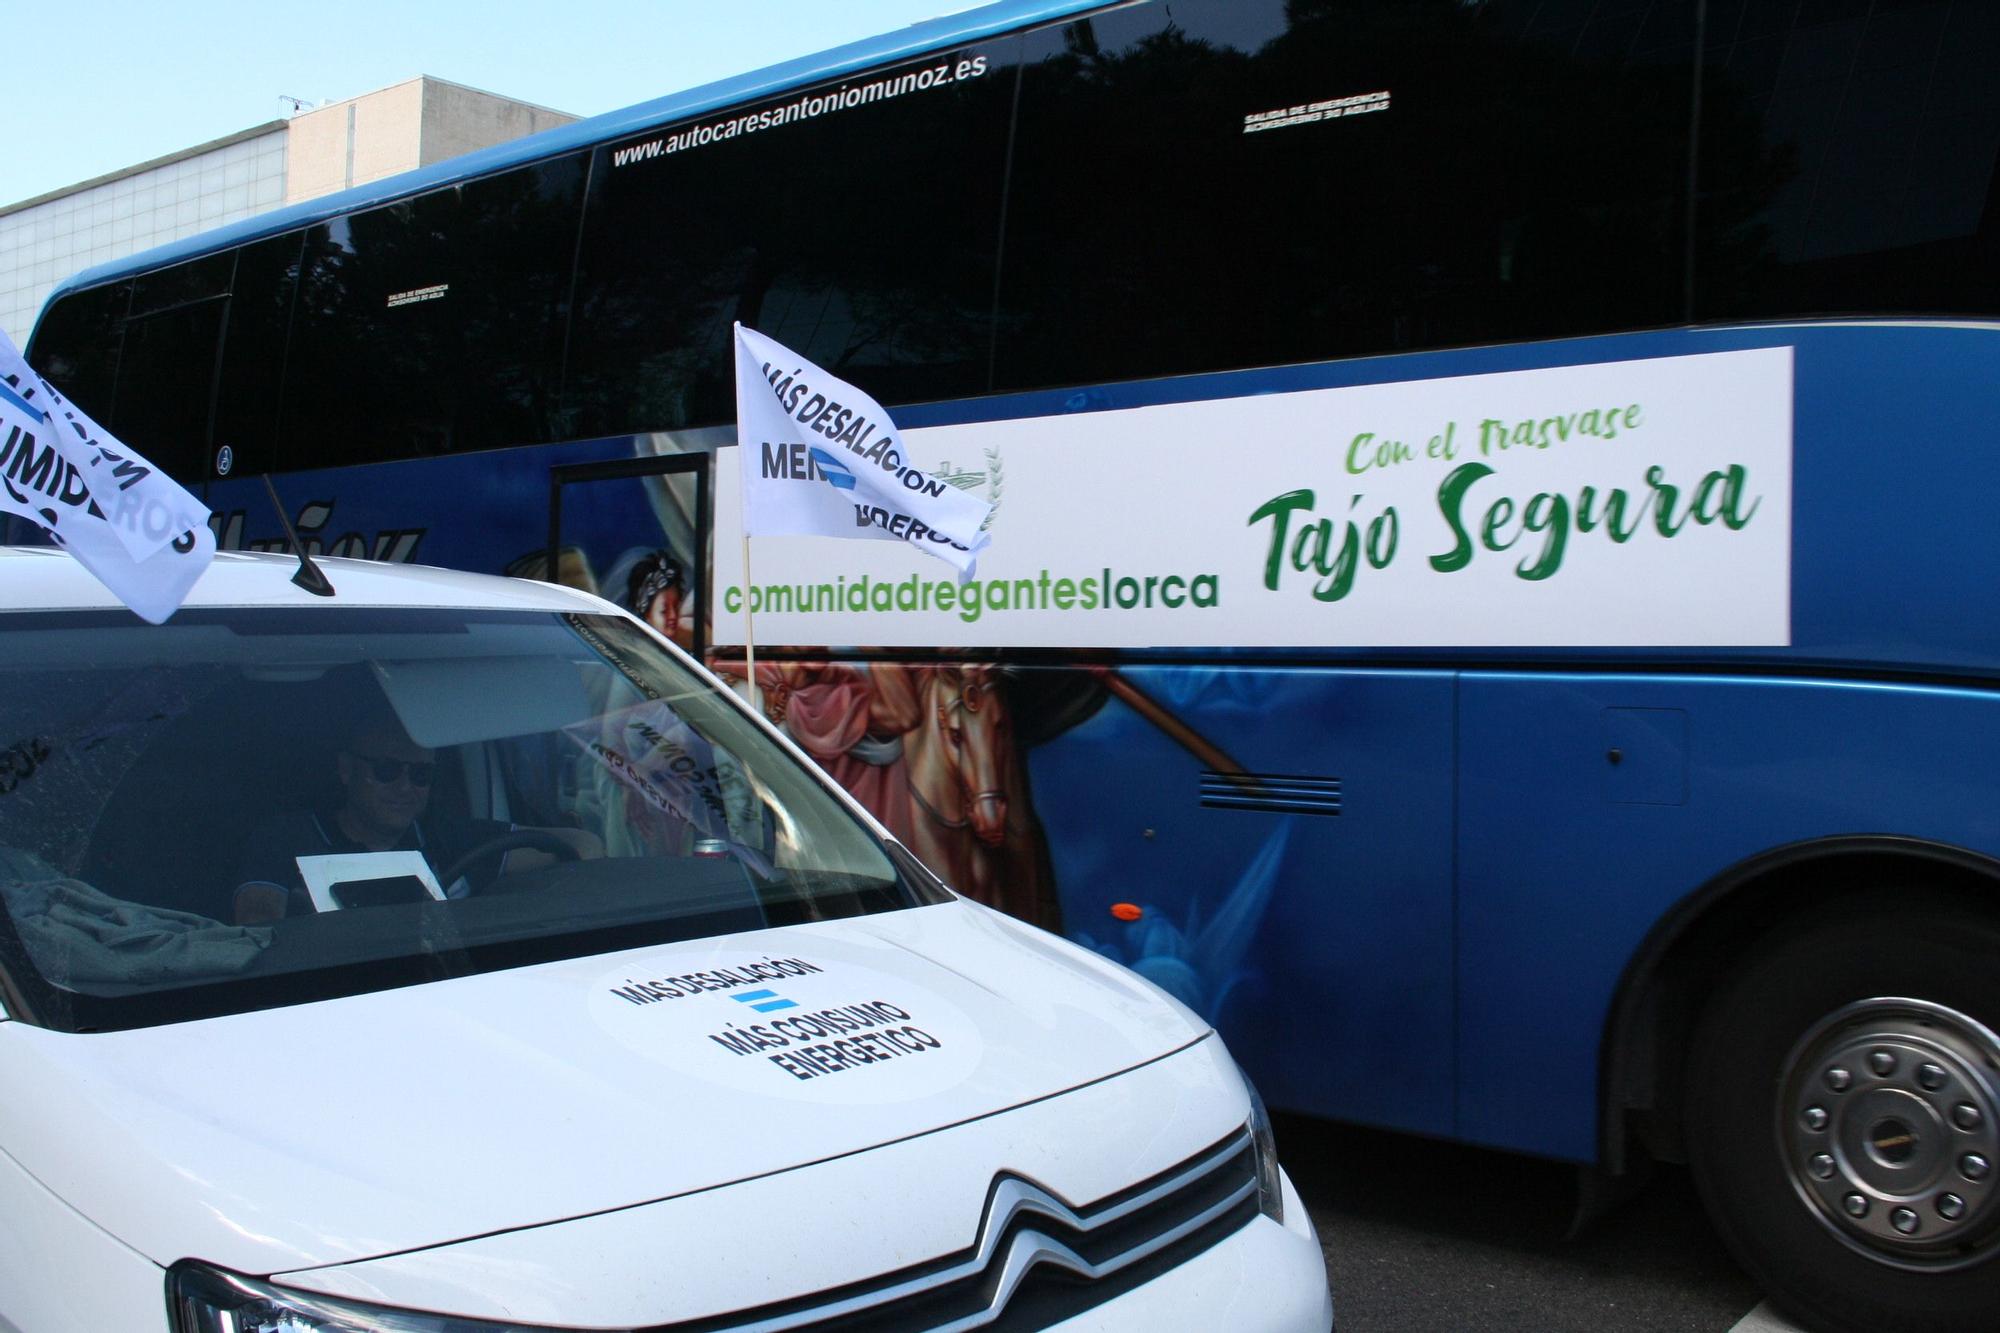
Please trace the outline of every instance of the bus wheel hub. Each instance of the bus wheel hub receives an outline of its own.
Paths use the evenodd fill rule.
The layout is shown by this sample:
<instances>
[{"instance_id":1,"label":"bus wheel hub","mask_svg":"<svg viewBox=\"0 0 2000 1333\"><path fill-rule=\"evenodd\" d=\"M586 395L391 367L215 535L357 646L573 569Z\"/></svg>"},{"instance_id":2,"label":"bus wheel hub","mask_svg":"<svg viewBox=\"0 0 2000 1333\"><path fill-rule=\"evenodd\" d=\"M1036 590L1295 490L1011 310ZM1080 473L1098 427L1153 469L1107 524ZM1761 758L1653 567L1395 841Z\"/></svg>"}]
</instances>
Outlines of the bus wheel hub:
<instances>
[{"instance_id":1,"label":"bus wheel hub","mask_svg":"<svg viewBox=\"0 0 2000 1333\"><path fill-rule=\"evenodd\" d=\"M2000 1037L1973 1018L1943 1006L1913 999L1879 998L1848 1006L1819 1023L1791 1051L1781 1075L1779 1142L1790 1181L1806 1205L1844 1242L1879 1260L1903 1267L1948 1268L1974 1262L2000 1222Z\"/></svg>"}]
</instances>

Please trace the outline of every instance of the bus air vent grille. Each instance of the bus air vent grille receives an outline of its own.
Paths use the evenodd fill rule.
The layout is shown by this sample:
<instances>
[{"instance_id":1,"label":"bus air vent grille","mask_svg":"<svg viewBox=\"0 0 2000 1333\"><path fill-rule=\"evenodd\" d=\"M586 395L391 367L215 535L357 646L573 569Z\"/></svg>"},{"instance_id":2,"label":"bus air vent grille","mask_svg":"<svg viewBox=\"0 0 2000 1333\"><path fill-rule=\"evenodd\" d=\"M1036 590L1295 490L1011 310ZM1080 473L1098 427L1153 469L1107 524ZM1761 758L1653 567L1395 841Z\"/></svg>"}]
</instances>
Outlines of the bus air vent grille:
<instances>
[{"instance_id":1,"label":"bus air vent grille","mask_svg":"<svg viewBox=\"0 0 2000 1333\"><path fill-rule=\"evenodd\" d=\"M1254 773L1227 773L1205 770L1200 773L1199 799L1204 808L1335 816L1342 814L1342 780L1338 778Z\"/></svg>"}]
</instances>

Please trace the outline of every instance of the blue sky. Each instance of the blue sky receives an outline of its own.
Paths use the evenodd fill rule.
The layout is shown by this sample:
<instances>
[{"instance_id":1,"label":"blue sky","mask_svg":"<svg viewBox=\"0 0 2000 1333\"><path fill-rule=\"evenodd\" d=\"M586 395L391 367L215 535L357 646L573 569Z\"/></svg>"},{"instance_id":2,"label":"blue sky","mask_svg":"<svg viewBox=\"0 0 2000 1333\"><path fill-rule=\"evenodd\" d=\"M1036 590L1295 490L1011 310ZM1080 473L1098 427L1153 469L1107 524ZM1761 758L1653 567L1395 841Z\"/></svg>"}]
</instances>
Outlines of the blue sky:
<instances>
[{"instance_id":1,"label":"blue sky","mask_svg":"<svg viewBox=\"0 0 2000 1333\"><path fill-rule=\"evenodd\" d=\"M421 0L338 0L330 4L260 0L57 0L11 18L9 75L0 88L0 123L9 131L0 155L0 207L278 118L290 110L281 94L316 103L339 100L425 74L580 115L604 112L974 5L971 0Z\"/></svg>"}]
</instances>

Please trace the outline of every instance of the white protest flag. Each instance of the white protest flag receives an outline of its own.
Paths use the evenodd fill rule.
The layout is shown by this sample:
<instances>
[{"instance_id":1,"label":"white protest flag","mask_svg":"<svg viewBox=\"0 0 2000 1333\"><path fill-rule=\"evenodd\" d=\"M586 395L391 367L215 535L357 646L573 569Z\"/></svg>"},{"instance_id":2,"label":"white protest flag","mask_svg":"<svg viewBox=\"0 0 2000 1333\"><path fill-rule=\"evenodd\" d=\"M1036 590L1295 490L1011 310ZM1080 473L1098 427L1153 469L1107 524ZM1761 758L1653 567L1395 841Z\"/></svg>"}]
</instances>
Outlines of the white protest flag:
<instances>
[{"instance_id":1,"label":"white protest flag","mask_svg":"<svg viewBox=\"0 0 2000 1333\"><path fill-rule=\"evenodd\" d=\"M213 557L216 547L206 508L185 489L108 434L32 370L4 333L0 333L0 510L36 522L138 615L156 625L171 616Z\"/></svg>"},{"instance_id":2,"label":"white protest flag","mask_svg":"<svg viewBox=\"0 0 2000 1333\"><path fill-rule=\"evenodd\" d=\"M896 427L882 407L864 392L818 368L768 337L736 325L736 384L745 534L807 534L902 541L954 565L962 582L972 577L978 555L991 541L983 528L992 506L911 466Z\"/></svg>"}]
</instances>

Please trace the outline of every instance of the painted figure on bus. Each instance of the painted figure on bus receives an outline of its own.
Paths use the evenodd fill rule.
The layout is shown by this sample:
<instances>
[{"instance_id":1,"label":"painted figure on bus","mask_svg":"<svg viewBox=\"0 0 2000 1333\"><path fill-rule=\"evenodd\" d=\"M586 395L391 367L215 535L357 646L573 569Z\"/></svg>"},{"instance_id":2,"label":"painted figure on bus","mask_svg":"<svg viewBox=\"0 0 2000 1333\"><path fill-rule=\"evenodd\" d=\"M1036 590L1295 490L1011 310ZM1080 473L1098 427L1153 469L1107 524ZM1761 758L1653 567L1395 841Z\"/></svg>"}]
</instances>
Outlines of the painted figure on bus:
<instances>
[{"instance_id":1,"label":"painted figure on bus","mask_svg":"<svg viewBox=\"0 0 2000 1333\"><path fill-rule=\"evenodd\" d=\"M660 548L640 556L630 564L623 581L623 606L683 649L693 651L693 623L685 567L669 548Z\"/></svg>"},{"instance_id":2,"label":"painted figure on bus","mask_svg":"<svg viewBox=\"0 0 2000 1333\"><path fill-rule=\"evenodd\" d=\"M909 842L911 802L904 736L917 724L919 704L909 670L898 665L792 660L760 663L756 671L764 712L902 841Z\"/></svg>"},{"instance_id":3,"label":"painted figure on bus","mask_svg":"<svg viewBox=\"0 0 2000 1333\"><path fill-rule=\"evenodd\" d=\"M1001 670L991 665L943 665L909 669L920 680L920 716L906 738L912 812L909 844L918 855L968 895L1024 919L1048 926L1054 911L1041 902L1046 893L1040 869L1042 835L1023 778L1024 771Z\"/></svg>"},{"instance_id":4,"label":"painted figure on bus","mask_svg":"<svg viewBox=\"0 0 2000 1333\"><path fill-rule=\"evenodd\" d=\"M904 843L955 888L982 902L1053 930L1061 926L1044 837L1034 811L1000 670L989 666L784 661L758 664L758 683L766 713Z\"/></svg>"}]
</instances>

